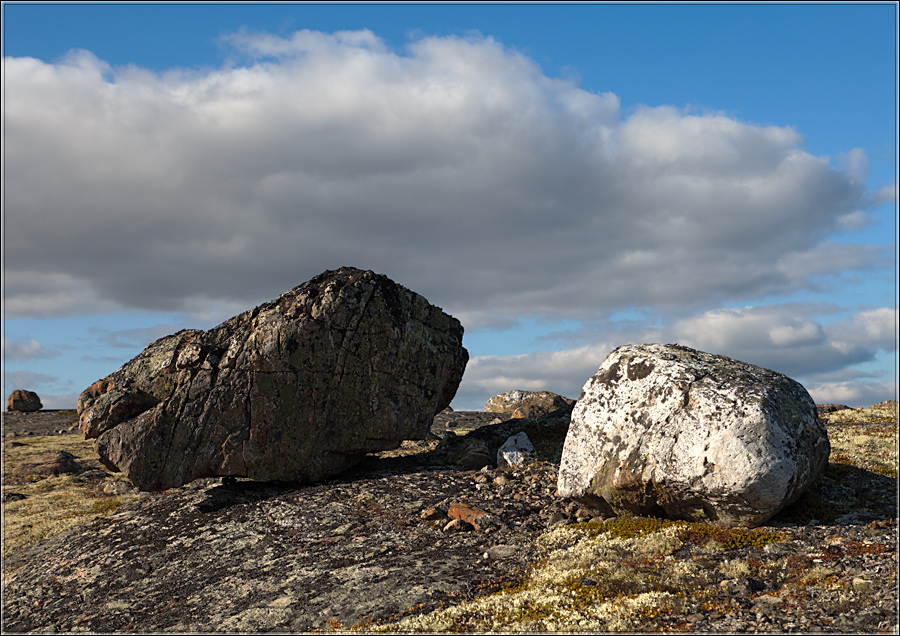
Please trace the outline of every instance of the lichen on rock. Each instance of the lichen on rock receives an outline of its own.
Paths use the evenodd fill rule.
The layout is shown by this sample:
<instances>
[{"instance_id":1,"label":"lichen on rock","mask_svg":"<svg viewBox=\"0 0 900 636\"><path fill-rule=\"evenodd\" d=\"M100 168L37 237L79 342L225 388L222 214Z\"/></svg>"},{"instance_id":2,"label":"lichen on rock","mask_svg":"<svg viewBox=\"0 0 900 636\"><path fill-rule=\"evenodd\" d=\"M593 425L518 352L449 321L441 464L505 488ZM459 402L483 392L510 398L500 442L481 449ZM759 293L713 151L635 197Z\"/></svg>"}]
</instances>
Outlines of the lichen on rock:
<instances>
[{"instance_id":1,"label":"lichen on rock","mask_svg":"<svg viewBox=\"0 0 900 636\"><path fill-rule=\"evenodd\" d=\"M144 351L113 374L91 385L78 399L81 430L85 437L98 437L97 449L105 466L123 471L141 490L162 490L184 484L201 477L240 476L262 481L315 481L352 467L364 454L396 448L402 440L426 438L434 416L449 405L459 384L469 355L462 346L463 327L458 321L413 292L374 272L344 268L324 273L269 302L230 319L209 331L185 330L151 343Z\"/></svg>"},{"instance_id":2,"label":"lichen on rock","mask_svg":"<svg viewBox=\"0 0 900 636\"><path fill-rule=\"evenodd\" d=\"M626 345L613 351L587 383L574 409L562 457L559 479L559 495L580 500L602 512L667 515L675 518L720 521L727 524L759 525L796 500L821 473L830 451L827 433L817 417L813 400L801 385L782 374L728 358L674 345Z\"/></svg>"}]
</instances>

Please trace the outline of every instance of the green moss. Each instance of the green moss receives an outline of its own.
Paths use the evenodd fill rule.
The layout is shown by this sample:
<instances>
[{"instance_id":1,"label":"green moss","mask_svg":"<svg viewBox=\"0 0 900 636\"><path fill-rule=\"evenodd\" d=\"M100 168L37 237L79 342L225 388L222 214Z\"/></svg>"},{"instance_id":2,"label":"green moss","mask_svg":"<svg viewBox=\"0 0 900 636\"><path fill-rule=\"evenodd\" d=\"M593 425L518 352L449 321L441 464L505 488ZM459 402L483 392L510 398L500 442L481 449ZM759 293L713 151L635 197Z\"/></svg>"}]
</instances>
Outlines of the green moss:
<instances>
[{"instance_id":1,"label":"green moss","mask_svg":"<svg viewBox=\"0 0 900 636\"><path fill-rule=\"evenodd\" d=\"M728 551L751 547L761 548L768 544L785 540L785 535L765 529L729 528L703 523L690 523L679 536L680 540L702 546L714 541L721 545L721 549Z\"/></svg>"},{"instance_id":2,"label":"green moss","mask_svg":"<svg viewBox=\"0 0 900 636\"><path fill-rule=\"evenodd\" d=\"M90 510L91 513L102 515L109 514L122 505L124 503L116 499L109 500L103 500L93 503Z\"/></svg>"}]
</instances>

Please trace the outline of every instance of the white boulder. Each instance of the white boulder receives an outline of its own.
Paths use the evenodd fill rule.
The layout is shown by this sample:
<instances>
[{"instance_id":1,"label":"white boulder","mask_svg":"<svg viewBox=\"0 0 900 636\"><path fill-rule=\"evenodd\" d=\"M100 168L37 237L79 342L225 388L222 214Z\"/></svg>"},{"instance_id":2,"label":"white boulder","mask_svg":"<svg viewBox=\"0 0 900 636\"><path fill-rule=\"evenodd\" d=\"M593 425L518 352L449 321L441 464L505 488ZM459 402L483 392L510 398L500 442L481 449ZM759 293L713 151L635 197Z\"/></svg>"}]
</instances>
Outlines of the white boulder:
<instances>
[{"instance_id":1,"label":"white boulder","mask_svg":"<svg viewBox=\"0 0 900 636\"><path fill-rule=\"evenodd\" d=\"M526 433L522 432L508 438L500 447L497 454L497 467L512 466L518 466L530 461L534 461L536 457L536 451Z\"/></svg>"},{"instance_id":2,"label":"white boulder","mask_svg":"<svg viewBox=\"0 0 900 636\"><path fill-rule=\"evenodd\" d=\"M601 512L652 514L695 520L717 520L729 525L760 525L798 498L822 472L831 451L827 433L817 416L814 402L802 385L779 373L728 358L676 345L626 345L613 351L586 385L574 408L563 451L558 479L558 494Z\"/></svg>"}]
</instances>

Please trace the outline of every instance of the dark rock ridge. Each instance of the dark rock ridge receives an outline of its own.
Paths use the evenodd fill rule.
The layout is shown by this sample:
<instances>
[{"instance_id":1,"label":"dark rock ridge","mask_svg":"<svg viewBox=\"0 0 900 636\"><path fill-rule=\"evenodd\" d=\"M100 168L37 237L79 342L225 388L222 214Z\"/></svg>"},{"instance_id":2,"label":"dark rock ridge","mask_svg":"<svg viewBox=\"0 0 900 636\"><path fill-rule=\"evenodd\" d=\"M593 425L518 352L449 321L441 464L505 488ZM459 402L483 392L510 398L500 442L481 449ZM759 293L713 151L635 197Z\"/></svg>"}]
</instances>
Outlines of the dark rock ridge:
<instances>
[{"instance_id":1,"label":"dark rock ridge","mask_svg":"<svg viewBox=\"0 0 900 636\"><path fill-rule=\"evenodd\" d=\"M27 390L17 389L12 392L8 398L7 407L8 411L29 412L39 411L43 406L37 393Z\"/></svg>"},{"instance_id":2,"label":"dark rock ridge","mask_svg":"<svg viewBox=\"0 0 900 636\"><path fill-rule=\"evenodd\" d=\"M827 432L817 416L815 404L802 385L779 373L728 358L676 345L626 345L613 351L586 385L573 411L560 463L559 495L580 500L605 512L663 515L684 519L720 521L729 525L759 525L796 500L820 475L831 453Z\"/></svg>"},{"instance_id":3,"label":"dark rock ridge","mask_svg":"<svg viewBox=\"0 0 900 636\"><path fill-rule=\"evenodd\" d=\"M448 406L455 395L469 356L462 344L463 328L458 321L413 292L376 273L347 267L324 273L269 302L230 319L209 331L185 330L156 341L119 370L88 387L77 400L81 431L86 438L98 438L97 450L103 464L122 471L140 490L164 490L204 477L233 476L263 481L313 482L350 468L368 453L396 448L402 440L426 438L435 415Z\"/></svg>"}]
</instances>

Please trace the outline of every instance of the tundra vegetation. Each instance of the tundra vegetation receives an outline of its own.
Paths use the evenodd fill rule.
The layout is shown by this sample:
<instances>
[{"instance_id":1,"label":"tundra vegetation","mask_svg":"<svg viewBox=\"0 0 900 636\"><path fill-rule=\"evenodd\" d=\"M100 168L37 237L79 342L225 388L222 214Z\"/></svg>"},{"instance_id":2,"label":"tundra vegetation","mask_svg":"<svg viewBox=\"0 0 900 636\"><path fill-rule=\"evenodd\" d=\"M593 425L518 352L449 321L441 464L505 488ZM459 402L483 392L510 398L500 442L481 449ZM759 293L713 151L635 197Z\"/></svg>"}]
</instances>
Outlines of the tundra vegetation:
<instances>
[{"instance_id":1,"label":"tundra vegetation","mask_svg":"<svg viewBox=\"0 0 900 636\"><path fill-rule=\"evenodd\" d=\"M847 554L885 549L880 545L851 540L838 549L824 545L822 555L791 555L778 559L779 547L793 541L792 526L832 522L858 512L867 505L878 507L897 501L897 403L889 407L841 410L825 416L832 447L831 459L821 478L798 502L778 515L768 527L730 529L704 523L625 516L606 521L557 526L536 538L540 556L516 583L506 583L504 589L462 604L377 627L383 632L509 632L574 631L584 632L659 631L661 615L686 616L701 612L728 612L729 606L714 593L729 581L750 577L765 583L766 594L777 598L779 606L801 605L805 587L824 585L833 605L841 611L863 608L874 602L873 588L839 576L827 564ZM723 551L733 556L725 560L708 558ZM667 628L685 628L685 619L668 624ZM859 491L867 491L867 499L860 500ZM896 587L896 566L890 584Z\"/></svg>"},{"instance_id":2,"label":"tundra vegetation","mask_svg":"<svg viewBox=\"0 0 900 636\"><path fill-rule=\"evenodd\" d=\"M789 549L797 531L811 524L856 523L854 516L897 510L897 404L888 408L843 410L824 415L833 451L823 475L797 503L777 515L768 525L756 528L725 528L713 524L628 516L552 527L534 534L536 556L515 578L505 580L472 599L424 614L404 613L406 617L385 621L360 620L356 625L330 624L333 630L400 632L653 631L690 628L683 618L661 623L665 617L686 617L699 612L729 612L729 601L716 593L726 584L750 578L765 583L765 592L753 591L750 596L776 598L776 608L803 607L805 590L817 585L819 602L831 603L838 612L873 606L880 586L897 584L896 561L883 582L861 582L840 574L837 564L841 558L891 549L882 542L867 542L864 537L846 540L838 546L823 545L819 554L796 554ZM3 558L46 538L81 525L149 495L135 491L120 473L111 473L98 462L92 441L75 434L7 438L3 445ZM46 477L14 473L20 463L58 450L73 454L82 468L80 472ZM535 445L558 457L558 448L536 435ZM865 532L896 534L896 518L893 527L865 528Z\"/></svg>"}]
</instances>

